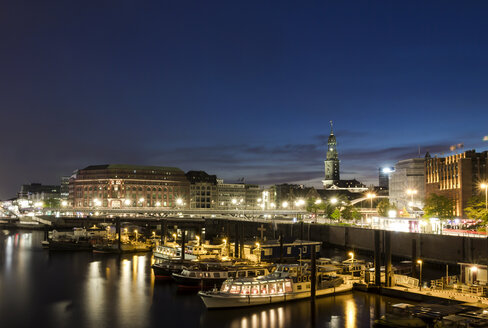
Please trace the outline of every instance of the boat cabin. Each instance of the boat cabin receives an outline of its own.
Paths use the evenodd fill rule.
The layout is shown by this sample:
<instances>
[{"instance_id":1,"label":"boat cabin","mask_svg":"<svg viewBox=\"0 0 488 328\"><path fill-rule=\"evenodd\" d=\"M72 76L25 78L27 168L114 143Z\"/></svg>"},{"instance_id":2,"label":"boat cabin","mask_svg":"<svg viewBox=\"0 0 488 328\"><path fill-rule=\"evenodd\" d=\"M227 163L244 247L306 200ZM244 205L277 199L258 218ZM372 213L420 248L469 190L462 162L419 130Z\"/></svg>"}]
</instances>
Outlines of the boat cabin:
<instances>
[{"instance_id":1,"label":"boat cabin","mask_svg":"<svg viewBox=\"0 0 488 328\"><path fill-rule=\"evenodd\" d=\"M243 279L236 281L232 280L228 280L224 282L221 288L220 292L222 293L259 296L257 295L272 295L277 294L290 293L293 291L291 279L261 279L263 280L255 279Z\"/></svg>"},{"instance_id":2,"label":"boat cabin","mask_svg":"<svg viewBox=\"0 0 488 328\"><path fill-rule=\"evenodd\" d=\"M458 263L460 266L460 281L467 285L488 285L488 267L487 265L468 263Z\"/></svg>"}]
</instances>

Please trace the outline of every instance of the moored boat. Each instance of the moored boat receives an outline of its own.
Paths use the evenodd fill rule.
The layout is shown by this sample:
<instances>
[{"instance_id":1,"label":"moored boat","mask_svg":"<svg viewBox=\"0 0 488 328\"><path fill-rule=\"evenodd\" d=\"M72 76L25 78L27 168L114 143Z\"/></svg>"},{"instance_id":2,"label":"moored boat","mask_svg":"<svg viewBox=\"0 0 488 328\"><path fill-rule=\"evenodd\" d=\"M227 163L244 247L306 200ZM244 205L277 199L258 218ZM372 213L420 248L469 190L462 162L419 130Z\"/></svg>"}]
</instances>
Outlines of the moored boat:
<instances>
[{"instance_id":1,"label":"moored boat","mask_svg":"<svg viewBox=\"0 0 488 328\"><path fill-rule=\"evenodd\" d=\"M177 283L179 288L189 288L205 290L220 287L224 281L230 278L248 278L269 275L269 265L234 265L230 266L226 265L210 265L202 263L204 264L194 265L185 269L178 273L173 273L172 276L173 280Z\"/></svg>"},{"instance_id":2,"label":"moored boat","mask_svg":"<svg viewBox=\"0 0 488 328\"><path fill-rule=\"evenodd\" d=\"M245 278L229 279L225 281L220 289L207 292L200 290L199 295L207 308L211 309L216 308L226 308L243 307L277 303L310 298L311 292L310 271L305 267L297 265L279 265L275 272L266 276L253 278ZM351 291L354 283L346 277L342 277L332 272L319 271L316 275L316 296L318 297Z\"/></svg>"},{"instance_id":3,"label":"moored boat","mask_svg":"<svg viewBox=\"0 0 488 328\"><path fill-rule=\"evenodd\" d=\"M115 241L110 243L99 244L93 245L93 252L98 253L126 253L147 252L152 250L152 246L148 244L140 242L121 242L119 246L119 241Z\"/></svg>"}]
</instances>

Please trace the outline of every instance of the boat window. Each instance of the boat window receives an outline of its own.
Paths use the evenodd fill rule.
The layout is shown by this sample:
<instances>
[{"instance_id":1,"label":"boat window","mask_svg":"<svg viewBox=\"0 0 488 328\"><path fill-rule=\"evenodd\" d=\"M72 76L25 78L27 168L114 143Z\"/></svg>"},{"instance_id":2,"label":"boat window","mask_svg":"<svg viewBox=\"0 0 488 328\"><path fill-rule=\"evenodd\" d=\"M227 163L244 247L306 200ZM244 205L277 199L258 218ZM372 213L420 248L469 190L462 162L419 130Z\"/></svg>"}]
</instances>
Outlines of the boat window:
<instances>
[{"instance_id":1,"label":"boat window","mask_svg":"<svg viewBox=\"0 0 488 328\"><path fill-rule=\"evenodd\" d=\"M245 295L249 295L250 294L250 290L251 286L249 285L245 285L242 287L241 294Z\"/></svg>"},{"instance_id":2,"label":"boat window","mask_svg":"<svg viewBox=\"0 0 488 328\"><path fill-rule=\"evenodd\" d=\"M290 255L291 253L291 247L287 247L287 255Z\"/></svg>"},{"instance_id":3,"label":"boat window","mask_svg":"<svg viewBox=\"0 0 488 328\"><path fill-rule=\"evenodd\" d=\"M285 280L285 292L292 292L292 288L291 281L287 280L286 282Z\"/></svg>"},{"instance_id":4,"label":"boat window","mask_svg":"<svg viewBox=\"0 0 488 328\"><path fill-rule=\"evenodd\" d=\"M195 277L196 276L195 272L191 272L189 276L191 277Z\"/></svg>"},{"instance_id":5,"label":"boat window","mask_svg":"<svg viewBox=\"0 0 488 328\"><path fill-rule=\"evenodd\" d=\"M256 283L252 284L251 290L251 294L254 295L260 294L259 293L259 284L254 284Z\"/></svg>"},{"instance_id":6,"label":"boat window","mask_svg":"<svg viewBox=\"0 0 488 328\"><path fill-rule=\"evenodd\" d=\"M263 294L268 294L268 284L266 283L262 283L264 284L260 284L260 293Z\"/></svg>"},{"instance_id":7,"label":"boat window","mask_svg":"<svg viewBox=\"0 0 488 328\"><path fill-rule=\"evenodd\" d=\"M233 284L230 289L230 293L235 294L236 294L240 293L241 285L239 285Z\"/></svg>"},{"instance_id":8,"label":"boat window","mask_svg":"<svg viewBox=\"0 0 488 328\"><path fill-rule=\"evenodd\" d=\"M232 278L236 278L235 277L236 272L228 272L228 277Z\"/></svg>"},{"instance_id":9,"label":"boat window","mask_svg":"<svg viewBox=\"0 0 488 328\"><path fill-rule=\"evenodd\" d=\"M214 275L215 278L220 278L220 274L217 272L215 272Z\"/></svg>"},{"instance_id":10,"label":"boat window","mask_svg":"<svg viewBox=\"0 0 488 328\"><path fill-rule=\"evenodd\" d=\"M240 271L237 273L237 277L240 278L244 278L246 276L246 272L244 271Z\"/></svg>"},{"instance_id":11,"label":"boat window","mask_svg":"<svg viewBox=\"0 0 488 328\"><path fill-rule=\"evenodd\" d=\"M221 288L221 292L227 292L229 291L229 287L230 287L228 283L223 283L222 287Z\"/></svg>"},{"instance_id":12,"label":"boat window","mask_svg":"<svg viewBox=\"0 0 488 328\"><path fill-rule=\"evenodd\" d=\"M306 284L306 288L309 289L311 288L311 284L307 283L309 284Z\"/></svg>"},{"instance_id":13,"label":"boat window","mask_svg":"<svg viewBox=\"0 0 488 328\"><path fill-rule=\"evenodd\" d=\"M277 285L277 293L283 293L284 291L284 282L278 282Z\"/></svg>"},{"instance_id":14,"label":"boat window","mask_svg":"<svg viewBox=\"0 0 488 328\"><path fill-rule=\"evenodd\" d=\"M302 290L302 284L297 284L297 290Z\"/></svg>"},{"instance_id":15,"label":"boat window","mask_svg":"<svg viewBox=\"0 0 488 328\"><path fill-rule=\"evenodd\" d=\"M260 276L265 275L265 271L263 270L258 270L257 272L258 276Z\"/></svg>"},{"instance_id":16,"label":"boat window","mask_svg":"<svg viewBox=\"0 0 488 328\"><path fill-rule=\"evenodd\" d=\"M307 246L303 246L303 253L306 254L307 252Z\"/></svg>"},{"instance_id":17,"label":"boat window","mask_svg":"<svg viewBox=\"0 0 488 328\"><path fill-rule=\"evenodd\" d=\"M248 271L247 273L247 277L255 277L256 276L255 271Z\"/></svg>"},{"instance_id":18,"label":"boat window","mask_svg":"<svg viewBox=\"0 0 488 328\"><path fill-rule=\"evenodd\" d=\"M269 286L269 294L276 294L277 292L277 284L275 283L270 283Z\"/></svg>"}]
</instances>

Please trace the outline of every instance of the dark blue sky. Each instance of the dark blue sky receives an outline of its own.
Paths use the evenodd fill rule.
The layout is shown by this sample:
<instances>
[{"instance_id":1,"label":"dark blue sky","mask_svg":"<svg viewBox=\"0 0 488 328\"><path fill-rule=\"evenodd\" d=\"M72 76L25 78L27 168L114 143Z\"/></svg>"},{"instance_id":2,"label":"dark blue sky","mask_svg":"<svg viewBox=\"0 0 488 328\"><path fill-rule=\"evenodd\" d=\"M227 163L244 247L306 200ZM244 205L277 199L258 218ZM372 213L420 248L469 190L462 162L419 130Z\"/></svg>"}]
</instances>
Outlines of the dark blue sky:
<instances>
[{"instance_id":1,"label":"dark blue sky","mask_svg":"<svg viewBox=\"0 0 488 328\"><path fill-rule=\"evenodd\" d=\"M263 184L297 182L320 187L326 150L324 143L329 132L328 120L333 120L338 143L343 178L356 178L368 184L377 182L377 167L417 155L419 145L422 153L449 153L449 145L463 143L467 149L487 150L488 142L481 141L488 132L488 3L484 1L334 1L327 2L269 1L31 1L5 0L0 3L0 152L0 199L14 196L21 184L30 182L57 183L60 176L91 164L124 163L176 166L186 170L204 170L231 182L245 176L247 182Z\"/></svg>"}]
</instances>

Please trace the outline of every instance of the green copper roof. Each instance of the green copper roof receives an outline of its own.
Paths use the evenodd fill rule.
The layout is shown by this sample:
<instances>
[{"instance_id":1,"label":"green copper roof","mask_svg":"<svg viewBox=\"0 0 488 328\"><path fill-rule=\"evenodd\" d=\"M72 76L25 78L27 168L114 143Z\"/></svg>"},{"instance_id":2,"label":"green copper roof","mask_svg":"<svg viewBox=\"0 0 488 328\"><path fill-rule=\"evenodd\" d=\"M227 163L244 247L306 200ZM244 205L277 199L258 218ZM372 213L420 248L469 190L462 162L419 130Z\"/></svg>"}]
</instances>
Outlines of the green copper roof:
<instances>
[{"instance_id":1,"label":"green copper roof","mask_svg":"<svg viewBox=\"0 0 488 328\"><path fill-rule=\"evenodd\" d=\"M106 164L102 165L92 165L85 168L82 170L106 170L104 169L113 170L119 169L124 170L146 170L163 171L180 172L184 172L180 169L175 167L152 166L133 165L121 164L120 164Z\"/></svg>"}]
</instances>

